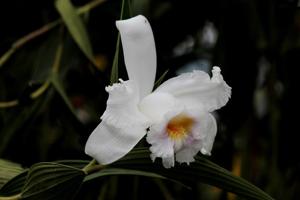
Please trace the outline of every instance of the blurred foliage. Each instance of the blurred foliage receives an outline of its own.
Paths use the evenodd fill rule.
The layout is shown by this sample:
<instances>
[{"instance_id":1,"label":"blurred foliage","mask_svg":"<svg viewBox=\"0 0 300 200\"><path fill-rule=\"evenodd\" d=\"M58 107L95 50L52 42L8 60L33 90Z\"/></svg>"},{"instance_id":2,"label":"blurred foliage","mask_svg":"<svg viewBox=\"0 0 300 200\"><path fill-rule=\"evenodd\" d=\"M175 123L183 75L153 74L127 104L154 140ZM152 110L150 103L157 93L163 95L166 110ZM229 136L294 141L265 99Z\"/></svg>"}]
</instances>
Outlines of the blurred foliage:
<instances>
[{"instance_id":1,"label":"blurred foliage","mask_svg":"<svg viewBox=\"0 0 300 200\"><path fill-rule=\"evenodd\" d=\"M233 95L227 106L217 113L219 127L211 160L263 189L276 199L300 199L300 182L299 177L300 169L298 129L299 98L298 93L298 72L300 49L300 13L298 1L288 0L216 0L206 1L136 0L131 2L132 10L127 10L126 16L142 14L148 18L153 28L158 55L158 77L170 78L183 70L198 69L209 70L212 65L219 65L227 82L233 89ZM81 20L82 24L74 26L81 30L83 25L87 29L84 38L76 39L69 26L64 26L63 20L68 24L67 20L57 11L53 1L19 0L7 0L0 3L0 143L0 157L19 163L26 168L37 162L70 159L88 159L83 150L86 139L99 122L99 118L104 111L107 97L104 87L119 76L125 79L126 75L122 55L116 55L117 32L114 21L120 19L121 1L108 0L90 9L87 5L93 4L87 0L73 0L72 2L82 16ZM192 183L192 191L172 182L159 181L143 177L113 176L87 182L81 188L75 199L120 199L126 197L132 199L234 199L234 196L216 188L199 183ZM214 43L204 37L206 24L212 24L215 29L209 34L216 34L217 39ZM118 74L111 78L111 66L118 66ZM120 61L113 64L115 54ZM73 15L75 9L71 7ZM144 146L145 140L140 145Z\"/></svg>"}]
</instances>

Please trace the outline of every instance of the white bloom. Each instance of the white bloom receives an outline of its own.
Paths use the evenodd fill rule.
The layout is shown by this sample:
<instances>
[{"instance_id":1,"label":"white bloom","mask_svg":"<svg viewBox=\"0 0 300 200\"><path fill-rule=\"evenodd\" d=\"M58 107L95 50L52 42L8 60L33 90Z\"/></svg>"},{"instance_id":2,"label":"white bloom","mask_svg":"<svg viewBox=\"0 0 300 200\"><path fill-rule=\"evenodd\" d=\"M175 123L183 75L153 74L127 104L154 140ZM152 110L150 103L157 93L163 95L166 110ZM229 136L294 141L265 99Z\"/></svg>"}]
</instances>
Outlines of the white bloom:
<instances>
[{"instance_id":1,"label":"white bloom","mask_svg":"<svg viewBox=\"0 0 300 200\"><path fill-rule=\"evenodd\" d=\"M101 164L109 164L119 159L129 152L147 132L147 128L150 128L148 133L147 140L151 145L151 158L161 157L163 161L163 165L168 168L174 165L175 160L188 163L194 161L194 157L200 150L202 154L209 155L212 148L217 129L215 118L210 113L226 104L231 94L231 88L225 83L218 67L214 67L212 71L213 75L211 79L207 73L200 71L196 71L184 74L168 80L151 93L153 88L156 71L156 53L154 40L152 31L148 21L145 17L140 15L129 19L115 22L120 32L127 72L129 77L129 81L121 81L105 88L109 95L106 111L101 117L102 121L88 139L85 150L87 154L93 157Z\"/></svg>"}]
</instances>

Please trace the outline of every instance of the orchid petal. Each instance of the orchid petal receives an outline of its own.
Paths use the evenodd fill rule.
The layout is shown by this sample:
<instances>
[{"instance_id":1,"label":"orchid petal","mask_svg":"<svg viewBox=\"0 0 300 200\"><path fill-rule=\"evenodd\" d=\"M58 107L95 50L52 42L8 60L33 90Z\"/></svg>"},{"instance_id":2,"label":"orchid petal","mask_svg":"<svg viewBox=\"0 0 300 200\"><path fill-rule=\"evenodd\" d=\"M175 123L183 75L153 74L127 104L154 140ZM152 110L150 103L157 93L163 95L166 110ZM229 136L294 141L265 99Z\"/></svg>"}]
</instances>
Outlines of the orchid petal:
<instances>
[{"instance_id":1,"label":"orchid petal","mask_svg":"<svg viewBox=\"0 0 300 200\"><path fill-rule=\"evenodd\" d=\"M146 133L145 127L136 125L131 127L118 127L111 125L109 125L105 122L101 122L92 133L89 138L86 144L85 150L86 154L87 154L96 159L99 163L104 165L109 164L119 159L128 153L139 141Z\"/></svg>"},{"instance_id":2,"label":"orchid petal","mask_svg":"<svg viewBox=\"0 0 300 200\"><path fill-rule=\"evenodd\" d=\"M136 83L130 80L128 81L122 81L111 86L106 87L106 90L109 94L106 110L102 116L102 121L90 136L86 144L86 153L96 159L101 164L108 164L117 160L129 152L146 133L146 128L149 126L147 118L139 111L137 106L138 102L138 91Z\"/></svg>"},{"instance_id":3,"label":"orchid petal","mask_svg":"<svg viewBox=\"0 0 300 200\"><path fill-rule=\"evenodd\" d=\"M144 98L139 104L139 108L141 112L151 119L153 123L158 122L159 122L164 119L165 114L169 112L175 108L177 108L176 101L176 99L170 94L166 93L154 92L156 93L152 93Z\"/></svg>"},{"instance_id":4,"label":"orchid petal","mask_svg":"<svg viewBox=\"0 0 300 200\"><path fill-rule=\"evenodd\" d=\"M148 133L146 138L147 142L151 144L150 151L152 152L151 154L151 158L153 161L158 157L162 158L162 162L165 168L169 168L174 166L174 150L173 145L174 147L174 142L168 138L168 136L164 133L165 131L165 125L166 121L161 123L152 125Z\"/></svg>"},{"instance_id":5,"label":"orchid petal","mask_svg":"<svg viewBox=\"0 0 300 200\"><path fill-rule=\"evenodd\" d=\"M176 151L175 152L176 156L176 160L177 162L190 164L189 163L194 161L194 156L200 151L202 154L210 156L214 141L217 131L217 126L216 121L213 115L209 113L204 113L198 110L193 110L185 112L195 119L195 124L190 134L183 142L183 144L181 148Z\"/></svg>"},{"instance_id":6,"label":"orchid petal","mask_svg":"<svg viewBox=\"0 0 300 200\"><path fill-rule=\"evenodd\" d=\"M210 155L210 154L214 141L217 131L217 126L216 121L213 115L200 109L190 110L173 109L173 110L166 114L163 120L150 126L150 130L147 135L147 142L151 144L150 151L152 152L151 157L153 161L157 157L162 158L163 164L165 168L169 168L174 166L174 155L177 162L190 164L189 163L195 161L194 157L199 151L205 155ZM170 121L175 119L179 115L188 117L188 118L192 119L193 123L192 127L187 134L180 137L172 138L168 132L167 128Z\"/></svg>"},{"instance_id":7,"label":"orchid petal","mask_svg":"<svg viewBox=\"0 0 300 200\"><path fill-rule=\"evenodd\" d=\"M137 83L131 80L125 81L121 81L121 83L116 83L111 86L106 87L106 91L110 94L107 102L107 106L105 111L101 118L104 121L108 124L113 125L118 127L129 126L133 126L143 124L147 127L148 120L147 120L146 116L141 113L138 108L139 98L138 92L138 88Z\"/></svg>"},{"instance_id":8,"label":"orchid petal","mask_svg":"<svg viewBox=\"0 0 300 200\"><path fill-rule=\"evenodd\" d=\"M175 163L175 161L174 156L169 156L171 157L162 157L162 163L164 167L168 169L169 168L174 167Z\"/></svg>"},{"instance_id":9,"label":"orchid petal","mask_svg":"<svg viewBox=\"0 0 300 200\"><path fill-rule=\"evenodd\" d=\"M191 110L187 113L195 119L195 124L191 132L191 136L184 146L182 150L186 151L182 153L184 153L189 152L193 154L193 152L198 151L205 155L211 155L211 151L213 146L215 137L217 133L217 124L215 118L211 113L203 112L199 110ZM183 150L185 149L190 149L188 150Z\"/></svg>"},{"instance_id":10,"label":"orchid petal","mask_svg":"<svg viewBox=\"0 0 300 200\"><path fill-rule=\"evenodd\" d=\"M208 113L208 115L207 113L203 119L202 117L201 123L203 124L201 130L202 131L205 133L205 137L202 139L201 140L201 148L200 150L202 154L206 155L210 155L214 142L215 137L217 132L217 124L215 118L212 114Z\"/></svg>"},{"instance_id":11,"label":"orchid petal","mask_svg":"<svg viewBox=\"0 0 300 200\"><path fill-rule=\"evenodd\" d=\"M195 161L194 157L199 151L198 149L193 147L193 146L189 147L186 147L180 150L176 153L176 161L180 163L185 163L190 164L188 163L193 162Z\"/></svg>"},{"instance_id":12,"label":"orchid petal","mask_svg":"<svg viewBox=\"0 0 300 200\"><path fill-rule=\"evenodd\" d=\"M142 98L151 92L153 88L155 79L156 71L156 52L154 38L152 30L150 25L147 19L141 15L125 20L121 20L116 22L116 26L120 32L125 62L126 67L128 75L130 80L136 81L140 88L140 97Z\"/></svg>"},{"instance_id":13,"label":"orchid petal","mask_svg":"<svg viewBox=\"0 0 300 200\"><path fill-rule=\"evenodd\" d=\"M170 79L165 82L153 92L163 92L172 94L179 102L185 105L185 107L189 109L200 108L209 112L213 111L220 108L225 105L228 101L231 95L231 87L228 86L224 80L220 72L220 68L214 67L212 71L213 75L211 79L208 74L202 71L195 71L190 73L186 73Z\"/></svg>"}]
</instances>

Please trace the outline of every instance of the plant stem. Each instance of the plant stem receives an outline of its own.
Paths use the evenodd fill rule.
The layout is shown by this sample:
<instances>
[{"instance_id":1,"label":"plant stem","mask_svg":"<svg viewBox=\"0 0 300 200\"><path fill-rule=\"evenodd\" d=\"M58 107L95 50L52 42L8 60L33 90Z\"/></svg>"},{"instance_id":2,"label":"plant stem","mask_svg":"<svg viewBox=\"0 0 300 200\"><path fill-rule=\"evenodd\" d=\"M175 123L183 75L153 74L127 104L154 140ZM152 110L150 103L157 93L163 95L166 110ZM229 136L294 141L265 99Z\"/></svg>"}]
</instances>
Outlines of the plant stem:
<instances>
[{"instance_id":1,"label":"plant stem","mask_svg":"<svg viewBox=\"0 0 300 200\"><path fill-rule=\"evenodd\" d=\"M17 195L10 196L8 197L4 197L0 196L0 200L16 200L21 199L21 194L17 194Z\"/></svg>"},{"instance_id":2,"label":"plant stem","mask_svg":"<svg viewBox=\"0 0 300 200\"><path fill-rule=\"evenodd\" d=\"M30 94L30 98L33 99L35 99L44 93L48 88L50 84L50 80L49 82L48 80L42 84L39 88Z\"/></svg>"},{"instance_id":3,"label":"plant stem","mask_svg":"<svg viewBox=\"0 0 300 200\"><path fill-rule=\"evenodd\" d=\"M0 68L3 67L3 66L16 51L30 41L35 38L46 33L55 27L63 22L61 19L59 19L45 25L38 29L22 37L12 44L10 49L3 54L0 58ZM77 9L77 14L80 15L81 15L88 12L101 4L107 0L94 0L81 7Z\"/></svg>"},{"instance_id":4,"label":"plant stem","mask_svg":"<svg viewBox=\"0 0 300 200\"><path fill-rule=\"evenodd\" d=\"M52 67L52 73L57 73L59 69L61 57L62 57L63 49L63 44L61 41L58 45ZM32 99L35 99L42 95L49 87L51 85L50 76L51 75L49 75L47 80L37 89L33 92L31 93L29 97ZM19 101L16 99L17 100L13 100L5 102L0 102L0 108L6 108L13 107L19 105Z\"/></svg>"},{"instance_id":5,"label":"plant stem","mask_svg":"<svg viewBox=\"0 0 300 200\"><path fill-rule=\"evenodd\" d=\"M95 0L93 1L92 1L81 7L77 9L77 14L80 15L87 13L91 10L98 6L106 1L107 0Z\"/></svg>"},{"instance_id":6,"label":"plant stem","mask_svg":"<svg viewBox=\"0 0 300 200\"><path fill-rule=\"evenodd\" d=\"M98 162L94 159L81 170L84 171L85 174L90 174L94 172L99 171L105 167L105 165L101 165L96 163Z\"/></svg>"},{"instance_id":7,"label":"plant stem","mask_svg":"<svg viewBox=\"0 0 300 200\"><path fill-rule=\"evenodd\" d=\"M35 99L42 95L49 87L50 86L50 82L48 79L47 81L43 83L40 87L30 94L30 98L33 99ZM7 108L14 107L18 105L19 105L19 101L16 99L14 100L4 102L0 102L0 108Z\"/></svg>"},{"instance_id":8,"label":"plant stem","mask_svg":"<svg viewBox=\"0 0 300 200\"><path fill-rule=\"evenodd\" d=\"M60 43L57 48L55 57L52 67L52 71L53 73L57 73L59 69L61 59L63 51L63 43Z\"/></svg>"},{"instance_id":9,"label":"plant stem","mask_svg":"<svg viewBox=\"0 0 300 200\"><path fill-rule=\"evenodd\" d=\"M20 103L19 102L18 100L10 100L12 101L0 102L0 108L7 108L16 106Z\"/></svg>"}]
</instances>

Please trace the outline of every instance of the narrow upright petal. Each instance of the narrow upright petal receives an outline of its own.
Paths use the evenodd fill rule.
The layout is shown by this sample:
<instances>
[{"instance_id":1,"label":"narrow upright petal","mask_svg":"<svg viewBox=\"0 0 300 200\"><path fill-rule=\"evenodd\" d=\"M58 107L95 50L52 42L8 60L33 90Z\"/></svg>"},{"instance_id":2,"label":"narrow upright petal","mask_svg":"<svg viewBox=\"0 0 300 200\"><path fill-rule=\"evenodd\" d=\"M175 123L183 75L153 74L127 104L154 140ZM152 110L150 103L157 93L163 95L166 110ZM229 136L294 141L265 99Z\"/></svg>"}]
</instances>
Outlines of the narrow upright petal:
<instances>
[{"instance_id":1,"label":"narrow upright petal","mask_svg":"<svg viewBox=\"0 0 300 200\"><path fill-rule=\"evenodd\" d=\"M148 94L150 94L153 88L156 72L156 52L154 38L152 30L150 25L147 19L141 15L125 20L121 20L116 22L116 26L120 32L124 55L127 72L130 80L136 81L139 86L140 90L140 97L142 98Z\"/></svg>"},{"instance_id":2,"label":"narrow upright petal","mask_svg":"<svg viewBox=\"0 0 300 200\"><path fill-rule=\"evenodd\" d=\"M220 108L225 105L228 101L231 95L231 87L229 87L223 79L220 68L215 66L212 71L213 75L211 79L208 74L202 71L195 71L190 73L186 73L170 79L165 82L154 91L157 92L163 92L172 94L180 103L185 105L185 107L190 109L197 108L210 112Z\"/></svg>"},{"instance_id":3,"label":"narrow upright petal","mask_svg":"<svg viewBox=\"0 0 300 200\"><path fill-rule=\"evenodd\" d=\"M89 137L85 148L86 154L87 154L93 157L101 164L108 164L113 162L124 156L126 154L133 148L146 133L146 130L149 125L147 119L139 110L137 106L139 97L138 96L138 88L134 81L122 81L111 86L106 87L106 90L109 94L106 110L102 116L102 121Z\"/></svg>"}]
</instances>

